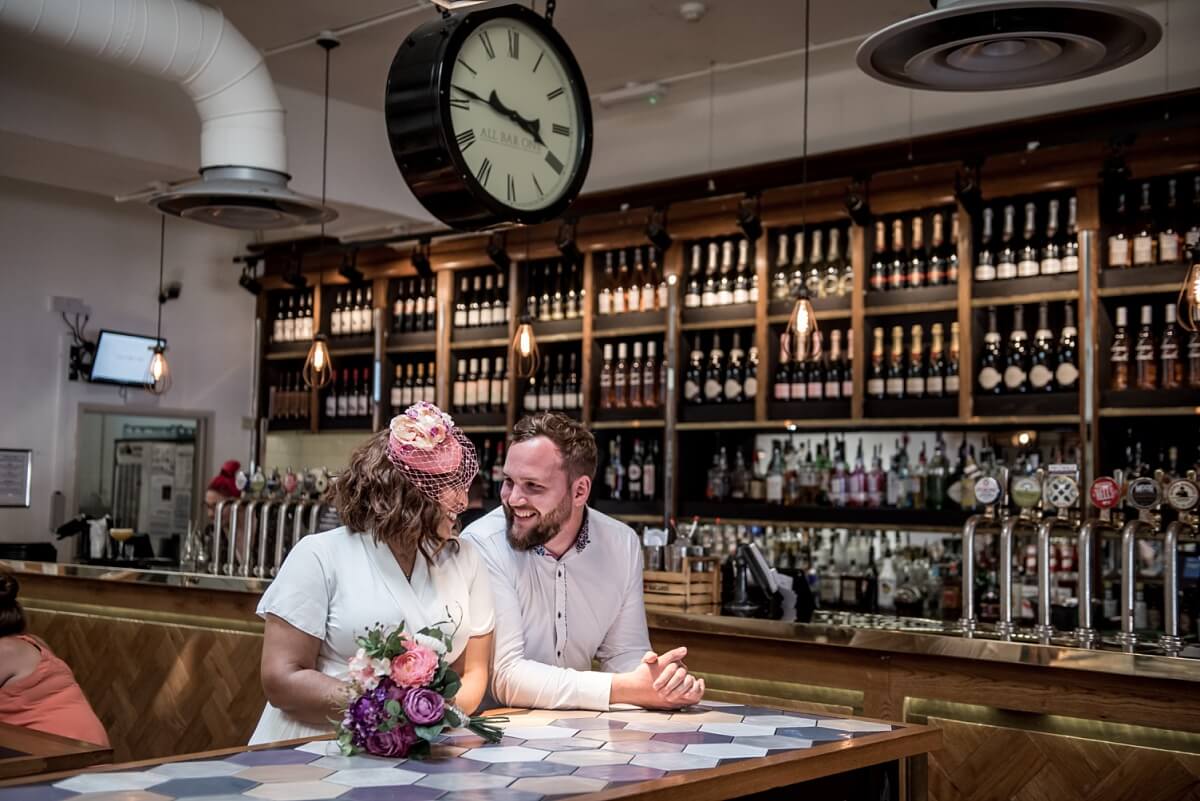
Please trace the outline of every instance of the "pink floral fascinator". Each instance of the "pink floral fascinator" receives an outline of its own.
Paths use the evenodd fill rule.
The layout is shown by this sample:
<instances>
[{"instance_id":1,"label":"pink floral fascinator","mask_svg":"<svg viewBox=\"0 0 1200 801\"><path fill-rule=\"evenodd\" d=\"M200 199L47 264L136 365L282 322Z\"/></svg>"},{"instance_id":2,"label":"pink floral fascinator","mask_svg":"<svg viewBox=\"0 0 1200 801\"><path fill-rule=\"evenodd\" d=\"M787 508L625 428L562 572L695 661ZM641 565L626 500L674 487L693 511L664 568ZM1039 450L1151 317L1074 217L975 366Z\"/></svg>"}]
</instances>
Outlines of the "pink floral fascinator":
<instances>
[{"instance_id":1,"label":"pink floral fascinator","mask_svg":"<svg viewBox=\"0 0 1200 801\"><path fill-rule=\"evenodd\" d=\"M442 505L449 513L457 515L465 510L467 493L478 471L478 462L473 444L455 425L451 417L434 404L422 401L413 405L391 420L389 428L389 458L393 465L403 473L405 479L430 499Z\"/></svg>"}]
</instances>

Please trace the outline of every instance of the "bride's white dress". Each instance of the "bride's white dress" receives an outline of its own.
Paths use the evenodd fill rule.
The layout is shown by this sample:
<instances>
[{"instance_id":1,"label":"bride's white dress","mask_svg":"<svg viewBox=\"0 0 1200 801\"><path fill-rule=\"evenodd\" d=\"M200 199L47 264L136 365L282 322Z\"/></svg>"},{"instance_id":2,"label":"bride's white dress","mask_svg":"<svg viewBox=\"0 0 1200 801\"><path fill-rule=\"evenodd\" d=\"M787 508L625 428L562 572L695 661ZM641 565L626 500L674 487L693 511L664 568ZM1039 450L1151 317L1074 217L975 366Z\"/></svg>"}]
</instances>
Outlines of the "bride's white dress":
<instances>
[{"instance_id":1,"label":"bride's white dress","mask_svg":"<svg viewBox=\"0 0 1200 801\"><path fill-rule=\"evenodd\" d=\"M295 545L257 607L258 616L274 615L322 642L315 668L328 675L345 679L349 661L358 650L356 638L377 625L395 626L403 622L410 633L448 618L459 623L447 661L454 662L462 653L470 637L488 634L494 627L494 612L487 569L471 543L461 540L456 554L449 544L430 565L418 554L411 579L407 579L388 547L370 537L343 527L305 537ZM331 732L334 726L316 727L297 721L268 703L249 742L255 744L322 735Z\"/></svg>"}]
</instances>

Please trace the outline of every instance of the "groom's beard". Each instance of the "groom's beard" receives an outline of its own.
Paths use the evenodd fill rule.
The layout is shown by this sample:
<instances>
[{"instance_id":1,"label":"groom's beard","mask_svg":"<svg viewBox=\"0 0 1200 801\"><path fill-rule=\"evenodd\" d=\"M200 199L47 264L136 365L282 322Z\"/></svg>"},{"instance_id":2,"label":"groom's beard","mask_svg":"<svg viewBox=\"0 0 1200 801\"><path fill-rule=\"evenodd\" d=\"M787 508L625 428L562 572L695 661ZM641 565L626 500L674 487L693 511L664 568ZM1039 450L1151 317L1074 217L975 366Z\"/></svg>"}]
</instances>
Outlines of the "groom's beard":
<instances>
[{"instance_id":1,"label":"groom's beard","mask_svg":"<svg viewBox=\"0 0 1200 801\"><path fill-rule=\"evenodd\" d=\"M559 533L563 524L569 519L573 505L570 493L564 495L561 504L550 512L544 515L535 511L535 517L525 524L529 527L522 533L514 530L515 517L512 509L507 504L503 504L506 520L506 533L508 542L514 550L527 551L547 543Z\"/></svg>"}]
</instances>

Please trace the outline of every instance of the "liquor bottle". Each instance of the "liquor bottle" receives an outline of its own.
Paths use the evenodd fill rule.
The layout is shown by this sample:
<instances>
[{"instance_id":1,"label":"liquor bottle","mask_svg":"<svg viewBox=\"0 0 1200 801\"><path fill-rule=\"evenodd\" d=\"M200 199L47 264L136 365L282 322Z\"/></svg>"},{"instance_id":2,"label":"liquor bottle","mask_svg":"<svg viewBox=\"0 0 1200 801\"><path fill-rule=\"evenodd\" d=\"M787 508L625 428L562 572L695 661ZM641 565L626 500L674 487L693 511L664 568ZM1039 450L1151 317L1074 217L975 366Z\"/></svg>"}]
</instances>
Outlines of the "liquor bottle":
<instances>
[{"instance_id":1,"label":"liquor bottle","mask_svg":"<svg viewBox=\"0 0 1200 801\"><path fill-rule=\"evenodd\" d=\"M1001 246L996 263L996 279L1001 281L1017 277L1017 253L1015 245L1015 208L1012 204L1005 206L1003 228L1001 238Z\"/></svg>"},{"instance_id":2,"label":"liquor bottle","mask_svg":"<svg viewBox=\"0 0 1200 801\"><path fill-rule=\"evenodd\" d=\"M374 333L373 292L373 288L367 285L365 293L365 299L363 307L363 312L362 333Z\"/></svg>"},{"instance_id":3,"label":"liquor bottle","mask_svg":"<svg viewBox=\"0 0 1200 801\"><path fill-rule=\"evenodd\" d=\"M725 371L724 384L724 397L726 402L733 403L739 403L745 401L744 387L745 375L744 354L740 344L740 333L734 331L732 344L729 354L728 365Z\"/></svg>"},{"instance_id":4,"label":"liquor bottle","mask_svg":"<svg viewBox=\"0 0 1200 801\"><path fill-rule=\"evenodd\" d=\"M464 406L470 412L477 412L481 411L479 401L478 391L479 367L479 361L477 357L473 357L469 359L465 387L465 395Z\"/></svg>"},{"instance_id":5,"label":"liquor bottle","mask_svg":"<svg viewBox=\"0 0 1200 801\"><path fill-rule=\"evenodd\" d=\"M1027 344L1028 335L1024 325L1024 306L1015 305L1013 328L1010 333L1005 358L1004 385L1005 391L1011 394L1023 394L1029 392L1029 356Z\"/></svg>"},{"instance_id":6,"label":"liquor bottle","mask_svg":"<svg viewBox=\"0 0 1200 801\"><path fill-rule=\"evenodd\" d=\"M841 393L844 364L842 360L842 351L841 338L842 334L840 330L833 330L831 334L831 347L829 361L826 371L824 389L823 393L826 400L834 400L841 399Z\"/></svg>"},{"instance_id":7,"label":"liquor bottle","mask_svg":"<svg viewBox=\"0 0 1200 801\"><path fill-rule=\"evenodd\" d=\"M1167 181L1167 192L1166 207L1158 233L1158 263L1168 264L1180 261L1180 236L1177 224L1182 228L1177 199L1177 180L1172 178Z\"/></svg>"},{"instance_id":8,"label":"liquor bottle","mask_svg":"<svg viewBox=\"0 0 1200 801\"><path fill-rule=\"evenodd\" d=\"M708 245L706 266L703 287L701 293L701 307L711 307L717 305L717 281L719 250L719 244L715 241L711 241Z\"/></svg>"},{"instance_id":9,"label":"liquor bottle","mask_svg":"<svg viewBox=\"0 0 1200 801\"><path fill-rule=\"evenodd\" d=\"M656 310L657 296L657 286L655 280L655 271L656 265L653 255L653 249L650 250L650 260L648 266L643 263L642 248L637 250L637 270L641 275L642 286L639 300L640 304L639 310L645 312Z\"/></svg>"},{"instance_id":10,"label":"liquor bottle","mask_svg":"<svg viewBox=\"0 0 1200 801\"><path fill-rule=\"evenodd\" d=\"M577 362L578 354L572 352L569 356L569 365L565 385L565 408L576 410L582 409L582 394Z\"/></svg>"},{"instance_id":11,"label":"liquor bottle","mask_svg":"<svg viewBox=\"0 0 1200 801\"><path fill-rule=\"evenodd\" d=\"M457 328L463 328L467 327L467 302L469 294L469 279L466 275L461 278L459 292L455 302L454 321L453 325Z\"/></svg>"},{"instance_id":12,"label":"liquor bottle","mask_svg":"<svg viewBox=\"0 0 1200 801\"><path fill-rule=\"evenodd\" d=\"M940 212L936 212L932 217L931 250L927 274L927 283L931 286L939 286L945 284L947 280L947 274L948 250L944 235L944 215Z\"/></svg>"},{"instance_id":13,"label":"liquor bottle","mask_svg":"<svg viewBox=\"0 0 1200 801\"><path fill-rule=\"evenodd\" d=\"M490 374L491 370L491 361L486 357L480 357L479 362L479 370L475 377L477 410L482 413L499 411L499 398L491 395L492 383Z\"/></svg>"},{"instance_id":14,"label":"liquor bottle","mask_svg":"<svg viewBox=\"0 0 1200 801\"><path fill-rule=\"evenodd\" d=\"M612 314L619 315L631 310L628 304L630 287L632 282L628 264L626 251L622 249L617 255L618 263L617 273L612 295Z\"/></svg>"},{"instance_id":15,"label":"liquor bottle","mask_svg":"<svg viewBox=\"0 0 1200 801\"><path fill-rule=\"evenodd\" d=\"M905 288L907 255L904 251L904 230L903 221L898 218L892 223L892 235L891 250L889 254L888 282L887 286L889 290L896 290Z\"/></svg>"},{"instance_id":16,"label":"liquor bottle","mask_svg":"<svg viewBox=\"0 0 1200 801\"><path fill-rule=\"evenodd\" d=\"M346 292L345 302L341 310L341 332L343 337L351 336L356 333L356 322L355 305L352 291L348 289Z\"/></svg>"},{"instance_id":17,"label":"liquor bottle","mask_svg":"<svg viewBox=\"0 0 1200 801\"><path fill-rule=\"evenodd\" d=\"M642 496L644 501L654 501L657 496L657 444L651 441L645 454L642 465Z\"/></svg>"},{"instance_id":18,"label":"liquor bottle","mask_svg":"<svg viewBox=\"0 0 1200 801\"><path fill-rule=\"evenodd\" d=\"M935 323L931 330L932 341L925 379L925 395L932 398L942 398L945 394L945 375L946 367L944 351L944 326L940 323Z\"/></svg>"},{"instance_id":19,"label":"liquor bottle","mask_svg":"<svg viewBox=\"0 0 1200 801\"><path fill-rule=\"evenodd\" d=\"M704 403L703 382L704 365L703 360L704 356L700 341L700 335L697 334L694 341L694 346L691 352L689 365L685 374L684 389L684 399L685 403L697 405Z\"/></svg>"},{"instance_id":20,"label":"liquor bottle","mask_svg":"<svg viewBox=\"0 0 1200 801\"><path fill-rule=\"evenodd\" d=\"M797 296L804 287L804 243L805 231L801 229L796 231L793 237L792 262L789 277L789 292L792 297Z\"/></svg>"},{"instance_id":21,"label":"liquor bottle","mask_svg":"<svg viewBox=\"0 0 1200 801\"><path fill-rule=\"evenodd\" d=\"M479 303L479 310L478 317L480 326L489 326L494 324L491 300L494 294L494 275L490 273L484 276L483 289L478 299Z\"/></svg>"},{"instance_id":22,"label":"liquor bottle","mask_svg":"<svg viewBox=\"0 0 1200 801\"><path fill-rule=\"evenodd\" d=\"M689 308L696 308L702 306L701 273L702 246L696 243L692 249L692 259L684 299L684 307Z\"/></svg>"},{"instance_id":23,"label":"liquor bottle","mask_svg":"<svg viewBox=\"0 0 1200 801\"><path fill-rule=\"evenodd\" d=\"M536 319L543 321L549 321L553 319L553 285L550 265L546 265L543 269L541 283L540 287L541 291L538 297L538 312ZM614 311L616 311L616 298L614 298Z\"/></svg>"},{"instance_id":24,"label":"liquor bottle","mask_svg":"<svg viewBox=\"0 0 1200 801\"><path fill-rule=\"evenodd\" d=\"M811 248L805 276L805 286L810 298L820 297L823 286L823 235L821 230L813 230L811 237Z\"/></svg>"},{"instance_id":25,"label":"liquor bottle","mask_svg":"<svg viewBox=\"0 0 1200 801\"><path fill-rule=\"evenodd\" d=\"M332 380L325 398L325 416L330 419L338 417L340 387L336 371L334 371ZM281 404L282 417L292 417L295 406L290 400L292 394L290 391L285 393L290 399ZM344 400L341 405L344 409Z\"/></svg>"},{"instance_id":26,"label":"liquor bottle","mask_svg":"<svg viewBox=\"0 0 1200 801\"><path fill-rule=\"evenodd\" d=\"M848 505L855 508L861 508L867 505L866 471L863 453L863 441L860 436L857 445L856 454L853 467L849 474L847 483Z\"/></svg>"},{"instance_id":27,"label":"liquor bottle","mask_svg":"<svg viewBox=\"0 0 1200 801\"><path fill-rule=\"evenodd\" d=\"M1079 250L1077 220L1077 199L1074 195L1068 199L1068 218L1066 234L1062 244L1062 273L1076 273L1079 269Z\"/></svg>"},{"instance_id":28,"label":"liquor bottle","mask_svg":"<svg viewBox=\"0 0 1200 801\"><path fill-rule=\"evenodd\" d=\"M600 392L599 405L601 409L610 409L615 407L615 396L614 392L615 380L615 369L613 357L613 348L612 343L605 343L603 347L603 361L600 373Z\"/></svg>"},{"instance_id":29,"label":"liquor bottle","mask_svg":"<svg viewBox=\"0 0 1200 801\"><path fill-rule=\"evenodd\" d=\"M728 497L728 464L726 448L723 444L718 452L714 454L713 463L709 470L706 488L706 499L714 501L722 501Z\"/></svg>"},{"instance_id":30,"label":"liquor bottle","mask_svg":"<svg viewBox=\"0 0 1200 801\"><path fill-rule=\"evenodd\" d=\"M413 321L405 313L406 304L412 295L411 289L407 282L400 281L397 285L397 293L392 306L392 327L395 332L400 333L407 332Z\"/></svg>"},{"instance_id":31,"label":"liquor bottle","mask_svg":"<svg viewBox=\"0 0 1200 801\"><path fill-rule=\"evenodd\" d=\"M1033 349L1030 362L1029 379L1030 389L1035 393L1044 393L1053 392L1056 388L1054 380L1055 364L1054 343L1048 320L1048 303L1044 301L1039 304L1038 317L1038 327L1035 333Z\"/></svg>"},{"instance_id":32,"label":"liquor bottle","mask_svg":"<svg viewBox=\"0 0 1200 801\"><path fill-rule=\"evenodd\" d=\"M550 408L554 410L568 410L574 408L574 404L568 398L567 375L564 365L564 354L559 352L556 359L556 369L551 382L551 399Z\"/></svg>"},{"instance_id":33,"label":"liquor bottle","mask_svg":"<svg viewBox=\"0 0 1200 801\"><path fill-rule=\"evenodd\" d=\"M509 294L506 285L506 273L500 272L497 277L497 285L496 296L493 300L493 320L499 325L507 325L510 320ZM436 307L436 296L432 293L427 299L427 313L430 317L430 328L434 328L435 315L433 311Z\"/></svg>"},{"instance_id":34,"label":"liquor bottle","mask_svg":"<svg viewBox=\"0 0 1200 801\"><path fill-rule=\"evenodd\" d=\"M935 442L934 455L927 469L925 479L925 506L932 510L939 511L946 507L949 472L949 464L945 454L945 446L942 434L938 432Z\"/></svg>"},{"instance_id":35,"label":"liquor bottle","mask_svg":"<svg viewBox=\"0 0 1200 801\"><path fill-rule=\"evenodd\" d=\"M944 391L947 396L957 396L959 392L960 356L959 323L955 320L951 325L951 339L944 372Z\"/></svg>"},{"instance_id":36,"label":"liquor bottle","mask_svg":"<svg viewBox=\"0 0 1200 801\"><path fill-rule=\"evenodd\" d=\"M350 380L350 373L349 369L343 369L342 373L340 386L338 388L336 400L336 417L343 418L349 416L350 412L349 406L351 389Z\"/></svg>"},{"instance_id":37,"label":"liquor bottle","mask_svg":"<svg viewBox=\"0 0 1200 801\"><path fill-rule=\"evenodd\" d=\"M1165 307L1165 318L1166 322L1159 351L1159 356L1161 363L1162 389L1180 389L1183 385L1183 363L1180 357L1180 348L1179 337L1176 325L1177 319L1177 308L1175 303L1168 303Z\"/></svg>"},{"instance_id":38,"label":"liquor bottle","mask_svg":"<svg viewBox=\"0 0 1200 801\"><path fill-rule=\"evenodd\" d=\"M720 306L733 305L733 242L729 238L721 242L721 261L718 279L715 305Z\"/></svg>"},{"instance_id":39,"label":"liquor bottle","mask_svg":"<svg viewBox=\"0 0 1200 801\"><path fill-rule=\"evenodd\" d=\"M947 247L946 266L946 283L953 285L957 284L959 276L959 266L958 246L960 233L958 212L951 212L951 234L950 241Z\"/></svg>"},{"instance_id":40,"label":"liquor bottle","mask_svg":"<svg viewBox=\"0 0 1200 801\"><path fill-rule=\"evenodd\" d=\"M854 348L854 332L853 328L848 328L846 332L846 347L842 367L842 377L841 398L846 399L851 399L853 395L853 370Z\"/></svg>"},{"instance_id":41,"label":"liquor bottle","mask_svg":"<svg viewBox=\"0 0 1200 801\"><path fill-rule=\"evenodd\" d=\"M1000 395L1003 391L1003 369L1001 353L1001 337L998 331L997 322L997 313L995 307L988 307L988 330L984 338L984 346L981 358L977 382L983 394Z\"/></svg>"},{"instance_id":42,"label":"liquor bottle","mask_svg":"<svg viewBox=\"0 0 1200 801\"><path fill-rule=\"evenodd\" d=\"M886 243L886 227L884 221L880 220L875 222L875 235L873 255L868 282L871 291L884 291L888 284L887 276Z\"/></svg>"},{"instance_id":43,"label":"liquor bottle","mask_svg":"<svg viewBox=\"0 0 1200 801\"><path fill-rule=\"evenodd\" d=\"M719 404L725 401L723 390L724 380L723 371L724 353L721 348L719 333L713 333L713 346L709 353L709 359L703 374L703 402L707 404Z\"/></svg>"},{"instance_id":44,"label":"liquor bottle","mask_svg":"<svg viewBox=\"0 0 1200 801\"><path fill-rule=\"evenodd\" d=\"M974 273L975 281L979 282L992 281L996 279L997 273L994 254L992 250L993 224L994 210L990 208L984 208L982 215L982 228L980 249L978 253Z\"/></svg>"},{"instance_id":45,"label":"liquor bottle","mask_svg":"<svg viewBox=\"0 0 1200 801\"><path fill-rule=\"evenodd\" d=\"M789 371L790 387L790 400L795 401L804 401L808 399L807 392L807 371L806 367L807 349L807 342L797 334L791 340L789 350L791 354L791 363Z\"/></svg>"},{"instance_id":46,"label":"liquor bottle","mask_svg":"<svg viewBox=\"0 0 1200 801\"><path fill-rule=\"evenodd\" d=\"M460 358L457 363L457 370L453 385L452 398L452 405L455 410L461 412L466 411L466 392L467 370L467 360Z\"/></svg>"},{"instance_id":47,"label":"liquor bottle","mask_svg":"<svg viewBox=\"0 0 1200 801\"><path fill-rule=\"evenodd\" d=\"M777 247L775 271L772 281L771 300L788 300L790 293L788 282L788 244L789 238L787 232L780 232L777 237Z\"/></svg>"},{"instance_id":48,"label":"liquor bottle","mask_svg":"<svg viewBox=\"0 0 1200 801\"><path fill-rule=\"evenodd\" d=\"M483 298L483 284L481 276L477 275L473 278L472 288L472 292L467 305L467 327L478 327L482 325L481 309L481 305Z\"/></svg>"},{"instance_id":49,"label":"liquor bottle","mask_svg":"<svg viewBox=\"0 0 1200 801\"><path fill-rule=\"evenodd\" d=\"M757 395L757 375L759 358L757 346L750 346L748 353L747 363L743 385L743 391L744 399L749 402L753 402Z\"/></svg>"},{"instance_id":50,"label":"liquor bottle","mask_svg":"<svg viewBox=\"0 0 1200 801\"><path fill-rule=\"evenodd\" d=\"M791 401L791 380L790 376L791 358L790 335L785 331L780 335L779 356L773 379L772 396L775 401Z\"/></svg>"},{"instance_id":51,"label":"liquor bottle","mask_svg":"<svg viewBox=\"0 0 1200 801\"><path fill-rule=\"evenodd\" d=\"M1151 203L1151 183L1143 182L1141 186L1141 199L1138 211L1138 224L1132 240L1132 267L1147 266L1155 263L1156 239L1153 214Z\"/></svg>"},{"instance_id":52,"label":"liquor bottle","mask_svg":"<svg viewBox=\"0 0 1200 801\"><path fill-rule=\"evenodd\" d=\"M1075 324L1075 307L1072 301L1067 301L1064 305L1064 325L1061 331L1056 356L1054 375L1056 388L1060 391L1076 391L1078 387L1079 370L1077 364L1078 357L1077 346L1077 332Z\"/></svg>"},{"instance_id":53,"label":"liquor bottle","mask_svg":"<svg viewBox=\"0 0 1200 801\"><path fill-rule=\"evenodd\" d=\"M634 265L626 293L626 311L635 313L643 311L642 288L645 280L644 275L644 267L641 248L634 248Z\"/></svg>"},{"instance_id":54,"label":"liquor bottle","mask_svg":"<svg viewBox=\"0 0 1200 801\"><path fill-rule=\"evenodd\" d=\"M286 342L291 342L296 341L295 328L294 303L294 297L289 297L287 301L287 307L282 313L281 332L282 334L281 341Z\"/></svg>"},{"instance_id":55,"label":"liquor bottle","mask_svg":"<svg viewBox=\"0 0 1200 801\"><path fill-rule=\"evenodd\" d=\"M806 371L806 399L812 401L824 400L825 378L825 371L822 334L818 329L812 333L812 350Z\"/></svg>"},{"instance_id":56,"label":"liquor bottle","mask_svg":"<svg viewBox=\"0 0 1200 801\"><path fill-rule=\"evenodd\" d=\"M1062 235L1059 228L1059 216L1060 202L1057 198L1053 198L1048 201L1047 223L1039 268L1041 275L1054 275L1063 272L1062 264L1063 248Z\"/></svg>"},{"instance_id":57,"label":"liquor bottle","mask_svg":"<svg viewBox=\"0 0 1200 801\"><path fill-rule=\"evenodd\" d=\"M872 508L879 508L884 505L885 497L886 477L882 464L882 445L876 445L873 454L871 470L866 474L867 507Z\"/></svg>"},{"instance_id":58,"label":"liquor bottle","mask_svg":"<svg viewBox=\"0 0 1200 801\"><path fill-rule=\"evenodd\" d=\"M886 375L886 394L889 399L900 399L904 397L905 381L904 355L903 348L903 330L901 326L893 326L892 331L892 342L891 353Z\"/></svg>"},{"instance_id":59,"label":"liquor bottle","mask_svg":"<svg viewBox=\"0 0 1200 801\"><path fill-rule=\"evenodd\" d=\"M1113 229L1108 239L1108 268L1122 268L1130 266L1130 244L1127 226L1126 194L1122 192L1118 196L1113 224Z\"/></svg>"},{"instance_id":60,"label":"liquor bottle","mask_svg":"<svg viewBox=\"0 0 1200 801\"><path fill-rule=\"evenodd\" d=\"M1017 272L1017 277L1032 277L1038 275L1040 266L1037 249L1034 238L1036 233L1036 205L1032 202L1026 202L1025 207L1025 221L1023 231L1023 241L1018 255Z\"/></svg>"},{"instance_id":61,"label":"liquor bottle","mask_svg":"<svg viewBox=\"0 0 1200 801\"><path fill-rule=\"evenodd\" d=\"M404 379L401 365L396 365L394 372L394 381L389 393L389 401L394 414L398 413L408 407L404 404L403 393L403 385Z\"/></svg>"},{"instance_id":62,"label":"liquor bottle","mask_svg":"<svg viewBox=\"0 0 1200 801\"><path fill-rule=\"evenodd\" d=\"M646 343L646 357L642 367L642 375L640 379L642 387L642 401L644 406L654 408L658 406L658 395L657 378L658 374L657 353L657 343L652 340Z\"/></svg>"},{"instance_id":63,"label":"liquor bottle","mask_svg":"<svg viewBox=\"0 0 1200 801\"><path fill-rule=\"evenodd\" d=\"M1141 308L1141 326L1135 346L1136 387L1141 390L1152 390L1157 389L1157 363L1155 343L1152 327L1152 307L1144 304Z\"/></svg>"},{"instance_id":64,"label":"liquor bottle","mask_svg":"<svg viewBox=\"0 0 1200 801\"><path fill-rule=\"evenodd\" d=\"M923 330L921 324L914 324L911 329L911 346L906 376L904 396L912 398L921 398L925 396L926 389L923 338Z\"/></svg>"},{"instance_id":65,"label":"liquor bottle","mask_svg":"<svg viewBox=\"0 0 1200 801\"><path fill-rule=\"evenodd\" d=\"M1130 346L1127 328L1127 307L1118 307L1116 313L1116 327L1112 344L1110 348L1110 385L1113 390L1125 390L1129 388L1130 378Z\"/></svg>"},{"instance_id":66,"label":"liquor bottle","mask_svg":"<svg viewBox=\"0 0 1200 801\"><path fill-rule=\"evenodd\" d=\"M507 381L505 357L499 356L494 358L490 387L488 391L493 407L500 411L507 407ZM431 375L427 380L428 394L432 395L433 384L432 379L432 366Z\"/></svg>"},{"instance_id":67,"label":"liquor bottle","mask_svg":"<svg viewBox=\"0 0 1200 801\"><path fill-rule=\"evenodd\" d=\"M617 348L617 359L613 369L613 408L623 409L629 406L629 380L628 349L627 343L619 342Z\"/></svg>"},{"instance_id":68,"label":"liquor bottle","mask_svg":"<svg viewBox=\"0 0 1200 801\"><path fill-rule=\"evenodd\" d=\"M627 470L622 461L622 447L620 435L617 435L611 445L611 462L613 473L613 478L610 490L610 497L614 500L620 501L626 499L627 484Z\"/></svg>"},{"instance_id":69,"label":"liquor bottle","mask_svg":"<svg viewBox=\"0 0 1200 801\"><path fill-rule=\"evenodd\" d=\"M415 386L414 365L410 363L405 368L405 372L400 385L400 401L399 408L404 410L416 402L415 391ZM399 374L400 367L396 366Z\"/></svg>"},{"instance_id":70,"label":"liquor bottle","mask_svg":"<svg viewBox=\"0 0 1200 801\"><path fill-rule=\"evenodd\" d=\"M665 278L663 271L661 256L657 248L651 248L650 253L651 265L656 281L656 304L655 309L658 311L666 311L668 304L668 283Z\"/></svg>"},{"instance_id":71,"label":"liquor bottle","mask_svg":"<svg viewBox=\"0 0 1200 801\"><path fill-rule=\"evenodd\" d=\"M911 230L912 234L907 270L906 285L911 288L917 288L925 286L928 266L924 248L923 219L919 214L913 217Z\"/></svg>"},{"instance_id":72,"label":"liquor bottle","mask_svg":"<svg viewBox=\"0 0 1200 801\"><path fill-rule=\"evenodd\" d=\"M829 230L829 244L828 255L824 270L824 275L820 295L827 297L833 297L845 294L843 290L843 265L840 250L840 229L834 227Z\"/></svg>"},{"instance_id":73,"label":"liquor bottle","mask_svg":"<svg viewBox=\"0 0 1200 801\"><path fill-rule=\"evenodd\" d=\"M1200 328L1191 333L1188 341L1187 354L1187 386L1191 389L1200 389Z\"/></svg>"},{"instance_id":74,"label":"liquor bottle","mask_svg":"<svg viewBox=\"0 0 1200 801\"><path fill-rule=\"evenodd\" d=\"M361 371L361 377L359 383L358 406L358 416L370 416L372 405L372 397L370 389L371 385L371 371L365 367Z\"/></svg>"},{"instance_id":75,"label":"liquor bottle","mask_svg":"<svg viewBox=\"0 0 1200 801\"><path fill-rule=\"evenodd\" d=\"M853 260L846 258L842 253L841 239L842 229L834 228L831 232L831 252L837 252L836 262L840 265L840 275L837 293L840 297L852 295L854 284L854 273ZM831 256L831 262L835 257Z\"/></svg>"},{"instance_id":76,"label":"liquor bottle","mask_svg":"<svg viewBox=\"0 0 1200 801\"><path fill-rule=\"evenodd\" d=\"M882 400L886 397L885 386L884 349L884 328L876 327L873 332L873 339L872 360L867 381L867 396L877 400Z\"/></svg>"},{"instance_id":77,"label":"liquor bottle","mask_svg":"<svg viewBox=\"0 0 1200 801\"><path fill-rule=\"evenodd\" d=\"M642 483L644 459L641 440L634 439L631 457L626 469L626 491L629 501L643 501L643 490Z\"/></svg>"},{"instance_id":78,"label":"liquor bottle","mask_svg":"<svg viewBox=\"0 0 1200 801\"><path fill-rule=\"evenodd\" d=\"M644 405L643 382L642 342L633 342L633 358L629 365L628 376L628 390L629 406L633 408L640 408Z\"/></svg>"},{"instance_id":79,"label":"liquor bottle","mask_svg":"<svg viewBox=\"0 0 1200 801\"><path fill-rule=\"evenodd\" d=\"M753 271L749 264L749 241L742 237L737 244L738 252L737 263L734 275L732 300L733 304L743 304L751 302L751 294L752 284L751 275Z\"/></svg>"}]
</instances>

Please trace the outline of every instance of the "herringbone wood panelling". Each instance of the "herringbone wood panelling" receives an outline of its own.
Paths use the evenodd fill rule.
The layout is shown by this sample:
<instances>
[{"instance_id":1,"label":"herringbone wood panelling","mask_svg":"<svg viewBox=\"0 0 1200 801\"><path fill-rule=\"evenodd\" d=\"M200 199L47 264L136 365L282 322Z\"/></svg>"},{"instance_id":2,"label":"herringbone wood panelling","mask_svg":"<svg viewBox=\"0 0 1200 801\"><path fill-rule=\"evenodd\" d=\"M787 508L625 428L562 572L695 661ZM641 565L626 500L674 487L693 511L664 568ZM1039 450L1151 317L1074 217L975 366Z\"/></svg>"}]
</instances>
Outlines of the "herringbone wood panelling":
<instances>
[{"instance_id":1,"label":"herringbone wood panelling","mask_svg":"<svg viewBox=\"0 0 1200 801\"><path fill-rule=\"evenodd\" d=\"M257 634L58 612L28 610L30 632L44 639L70 667L109 734L116 762L145 759L245 745L265 704L259 673L262 637Z\"/></svg>"},{"instance_id":2,"label":"herringbone wood panelling","mask_svg":"<svg viewBox=\"0 0 1200 801\"><path fill-rule=\"evenodd\" d=\"M1168 801L1200 798L1200 759L1198 755L978 724L930 717L927 723L944 729L944 748L929 755L929 801Z\"/></svg>"}]
</instances>

